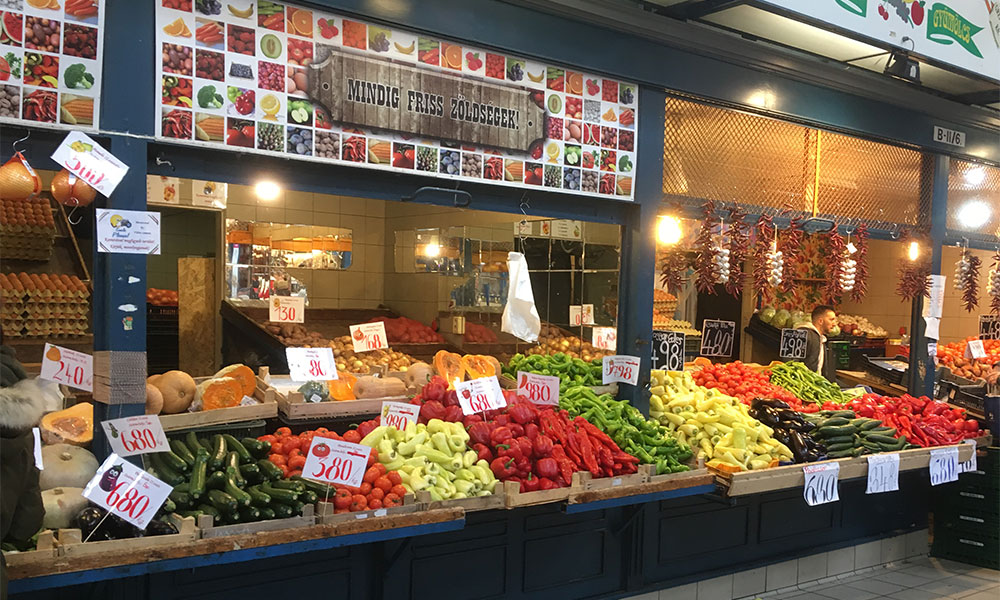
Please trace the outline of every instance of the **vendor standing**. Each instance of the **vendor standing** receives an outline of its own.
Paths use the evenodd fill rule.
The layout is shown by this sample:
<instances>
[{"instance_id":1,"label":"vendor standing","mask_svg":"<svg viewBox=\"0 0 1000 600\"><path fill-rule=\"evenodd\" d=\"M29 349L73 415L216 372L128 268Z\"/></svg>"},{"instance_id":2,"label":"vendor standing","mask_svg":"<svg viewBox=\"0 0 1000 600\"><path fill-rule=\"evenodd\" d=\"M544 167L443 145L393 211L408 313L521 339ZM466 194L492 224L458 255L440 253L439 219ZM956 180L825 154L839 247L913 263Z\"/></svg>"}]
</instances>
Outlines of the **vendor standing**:
<instances>
[{"instance_id":1,"label":"vendor standing","mask_svg":"<svg viewBox=\"0 0 1000 600\"><path fill-rule=\"evenodd\" d=\"M811 322L799 325L797 328L806 330L807 334L806 341L806 356L803 362L811 370L822 375L831 382L836 382L836 375L835 362L831 352L826 344L827 336L837 325L837 317L833 308L828 305L817 305L811 313Z\"/></svg>"}]
</instances>

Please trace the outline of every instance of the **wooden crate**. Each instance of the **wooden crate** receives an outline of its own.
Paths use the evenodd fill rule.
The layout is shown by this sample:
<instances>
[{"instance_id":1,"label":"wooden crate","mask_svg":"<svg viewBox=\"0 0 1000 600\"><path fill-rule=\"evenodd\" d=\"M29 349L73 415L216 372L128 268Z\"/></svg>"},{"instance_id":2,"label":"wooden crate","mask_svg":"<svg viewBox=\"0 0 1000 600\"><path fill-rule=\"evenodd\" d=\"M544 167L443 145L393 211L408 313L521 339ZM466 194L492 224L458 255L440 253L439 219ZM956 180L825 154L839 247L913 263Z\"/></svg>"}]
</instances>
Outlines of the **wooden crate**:
<instances>
[{"instance_id":1,"label":"wooden crate","mask_svg":"<svg viewBox=\"0 0 1000 600\"><path fill-rule=\"evenodd\" d=\"M58 546L55 540L55 533L51 530L46 530L39 533L35 550L22 552L3 552L4 559L8 568L16 569L38 565L42 566L53 563L56 559L58 555Z\"/></svg>"},{"instance_id":2,"label":"wooden crate","mask_svg":"<svg viewBox=\"0 0 1000 600\"><path fill-rule=\"evenodd\" d=\"M200 515L198 522L198 526L202 539L253 534L264 532L282 530L316 525L315 506L307 503L303 509L302 516L279 519L272 519L253 522L214 526L214 518L210 515Z\"/></svg>"},{"instance_id":3,"label":"wooden crate","mask_svg":"<svg viewBox=\"0 0 1000 600\"><path fill-rule=\"evenodd\" d=\"M407 494L404 498L404 503L402 506L336 514L333 502L319 501L316 506L316 520L317 524L325 525L341 523L372 518L379 518L393 515L408 514L428 510L425 506L418 503L412 494Z\"/></svg>"},{"instance_id":4,"label":"wooden crate","mask_svg":"<svg viewBox=\"0 0 1000 600\"><path fill-rule=\"evenodd\" d=\"M569 504L581 504L630 496L636 496L710 484L714 483L714 476L704 468L685 472L659 475L654 475L656 469L651 465L641 465L638 473L625 476L594 479L587 479L590 473L576 474L575 481L579 475L580 485L574 485L567 500Z\"/></svg>"},{"instance_id":5,"label":"wooden crate","mask_svg":"<svg viewBox=\"0 0 1000 600\"><path fill-rule=\"evenodd\" d=\"M570 496L571 487L566 487L549 490L543 490L521 493L519 484L516 482L503 482L503 487L506 509L512 509L527 506L565 501Z\"/></svg>"},{"instance_id":6,"label":"wooden crate","mask_svg":"<svg viewBox=\"0 0 1000 600\"><path fill-rule=\"evenodd\" d=\"M440 508L449 508L460 507L464 509L466 513L485 510L502 509L506 506L504 487L501 482L498 482L493 495L458 499L452 499L437 501L432 500L429 493L425 491L416 491L416 501L427 510L432 510Z\"/></svg>"},{"instance_id":7,"label":"wooden crate","mask_svg":"<svg viewBox=\"0 0 1000 600\"><path fill-rule=\"evenodd\" d=\"M260 403L252 405L167 415L160 415L160 421L165 432L174 431L206 426L250 421L273 418L277 416L278 405L275 392L264 378L267 374L267 367L262 367L257 377L257 387L254 392L254 398ZM204 381L204 377L195 381Z\"/></svg>"},{"instance_id":8,"label":"wooden crate","mask_svg":"<svg viewBox=\"0 0 1000 600\"><path fill-rule=\"evenodd\" d=\"M60 557L81 557L101 555L110 552L126 551L139 552L164 547L171 547L196 540L199 536L195 521L192 517L181 517L175 514L170 517L178 530L178 534L100 541L93 541L85 542L80 529L59 529L57 535L58 552Z\"/></svg>"},{"instance_id":9,"label":"wooden crate","mask_svg":"<svg viewBox=\"0 0 1000 600\"><path fill-rule=\"evenodd\" d=\"M360 416L368 417L379 414L383 402L388 401L408 403L411 397L405 395L380 398L373 398L339 401L307 402L301 392L293 391L283 393L274 389L278 410L289 419L303 419L336 418ZM284 376L277 378L283 381L290 381Z\"/></svg>"},{"instance_id":10,"label":"wooden crate","mask_svg":"<svg viewBox=\"0 0 1000 600\"><path fill-rule=\"evenodd\" d=\"M648 481L650 476L650 471L641 467L637 473L610 477L594 478L591 473L583 471L575 473L573 479L572 488L574 491L589 491L607 489L615 487L627 487L639 485Z\"/></svg>"}]
</instances>

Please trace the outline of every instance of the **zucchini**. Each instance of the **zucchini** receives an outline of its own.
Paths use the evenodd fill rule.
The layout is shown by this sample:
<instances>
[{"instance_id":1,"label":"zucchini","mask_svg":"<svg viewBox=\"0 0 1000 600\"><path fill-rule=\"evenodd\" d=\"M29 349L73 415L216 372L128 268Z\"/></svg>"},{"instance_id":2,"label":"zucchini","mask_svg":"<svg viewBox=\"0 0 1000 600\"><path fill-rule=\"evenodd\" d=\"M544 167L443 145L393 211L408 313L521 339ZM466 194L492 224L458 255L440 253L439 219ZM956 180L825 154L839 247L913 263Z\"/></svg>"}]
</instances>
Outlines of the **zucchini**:
<instances>
[{"instance_id":1,"label":"zucchini","mask_svg":"<svg viewBox=\"0 0 1000 600\"><path fill-rule=\"evenodd\" d=\"M307 490L301 493L297 499L307 504L315 504L319 500L319 496L311 490Z\"/></svg>"},{"instance_id":2,"label":"zucchini","mask_svg":"<svg viewBox=\"0 0 1000 600\"><path fill-rule=\"evenodd\" d=\"M826 417L839 417L843 418L852 419L856 416L854 412L850 410L839 410L835 411L821 411L820 414Z\"/></svg>"},{"instance_id":3,"label":"zucchini","mask_svg":"<svg viewBox=\"0 0 1000 600\"><path fill-rule=\"evenodd\" d=\"M223 514L222 519L223 523L227 525L237 524L241 522L241 519L238 511L234 511L232 512Z\"/></svg>"},{"instance_id":4,"label":"zucchini","mask_svg":"<svg viewBox=\"0 0 1000 600\"><path fill-rule=\"evenodd\" d=\"M272 501L285 503L295 501L298 496L298 492L290 490L272 487L269 483L264 483L259 486L260 490L271 497Z\"/></svg>"},{"instance_id":5,"label":"zucchini","mask_svg":"<svg viewBox=\"0 0 1000 600\"><path fill-rule=\"evenodd\" d=\"M269 442L257 440L249 437L245 437L240 440L246 449L250 452L252 456L258 459L266 458L270 451L271 446Z\"/></svg>"},{"instance_id":6,"label":"zucchini","mask_svg":"<svg viewBox=\"0 0 1000 600\"><path fill-rule=\"evenodd\" d=\"M189 467L185 461L171 451L158 453L162 463L177 472L182 473L186 473L189 469Z\"/></svg>"},{"instance_id":7,"label":"zucchini","mask_svg":"<svg viewBox=\"0 0 1000 600\"><path fill-rule=\"evenodd\" d=\"M185 509L190 508L193 504L193 500L190 493L178 490L177 488L174 488L167 497L176 503L177 507Z\"/></svg>"},{"instance_id":8,"label":"zucchini","mask_svg":"<svg viewBox=\"0 0 1000 600\"><path fill-rule=\"evenodd\" d=\"M869 433L873 433L878 434L889 436L895 436L897 432L896 428L885 426L879 426L881 427L876 427L869 430L868 429Z\"/></svg>"},{"instance_id":9,"label":"zucchini","mask_svg":"<svg viewBox=\"0 0 1000 600\"><path fill-rule=\"evenodd\" d=\"M262 520L269 520L275 518L275 512L272 508L268 507L258 507Z\"/></svg>"},{"instance_id":10,"label":"zucchini","mask_svg":"<svg viewBox=\"0 0 1000 600\"><path fill-rule=\"evenodd\" d=\"M253 463L248 464L243 464L239 466L240 473L247 483L251 484L251 485L263 482L263 476L259 467Z\"/></svg>"},{"instance_id":11,"label":"zucchini","mask_svg":"<svg viewBox=\"0 0 1000 600\"><path fill-rule=\"evenodd\" d=\"M846 435L842 436L838 436L821 439L823 444L828 447L833 444L844 443L851 443L853 444L855 437L854 435Z\"/></svg>"},{"instance_id":12,"label":"zucchini","mask_svg":"<svg viewBox=\"0 0 1000 600\"><path fill-rule=\"evenodd\" d=\"M225 492L218 490L210 490L208 493L208 501L221 512L225 514L235 512L238 508L238 503L233 497Z\"/></svg>"},{"instance_id":13,"label":"zucchini","mask_svg":"<svg viewBox=\"0 0 1000 600\"><path fill-rule=\"evenodd\" d=\"M853 456L853 449L845 449L847 450L834 451L827 454L828 458L832 459L849 457Z\"/></svg>"},{"instance_id":14,"label":"zucchini","mask_svg":"<svg viewBox=\"0 0 1000 600\"><path fill-rule=\"evenodd\" d=\"M211 447L209 461L209 466L213 469L220 469L223 467L227 452L226 447L226 443L221 434L214 434L211 439Z\"/></svg>"},{"instance_id":15,"label":"zucchini","mask_svg":"<svg viewBox=\"0 0 1000 600\"><path fill-rule=\"evenodd\" d=\"M189 431L185 436L185 444L188 448L191 453L196 456L199 449L204 447L199 441L196 435L193 431Z\"/></svg>"},{"instance_id":16,"label":"zucchini","mask_svg":"<svg viewBox=\"0 0 1000 600\"><path fill-rule=\"evenodd\" d=\"M240 471L239 455L236 451L230 450L227 455L226 464L226 471L228 476L230 468L233 472L232 475L234 479L234 483L241 489L245 487L246 482Z\"/></svg>"},{"instance_id":17,"label":"zucchini","mask_svg":"<svg viewBox=\"0 0 1000 600\"><path fill-rule=\"evenodd\" d=\"M823 438L857 434L857 427L850 425L843 425L841 426L822 426L813 432L812 433Z\"/></svg>"},{"instance_id":18,"label":"zucchini","mask_svg":"<svg viewBox=\"0 0 1000 600\"><path fill-rule=\"evenodd\" d=\"M174 512L177 508L175 501L168 496L158 512L161 512L167 514Z\"/></svg>"},{"instance_id":19,"label":"zucchini","mask_svg":"<svg viewBox=\"0 0 1000 600\"><path fill-rule=\"evenodd\" d=\"M271 505L271 510L274 512L275 518L289 518L295 516L293 508L289 505L280 503L276 503Z\"/></svg>"},{"instance_id":20,"label":"zucchini","mask_svg":"<svg viewBox=\"0 0 1000 600\"><path fill-rule=\"evenodd\" d=\"M260 510L254 507L250 506L244 506L239 509L239 513L242 521L247 522L257 521L261 520L261 514Z\"/></svg>"},{"instance_id":21,"label":"zucchini","mask_svg":"<svg viewBox=\"0 0 1000 600\"><path fill-rule=\"evenodd\" d=\"M897 438L892 437L880 434L869 434L864 437L867 441L895 446L898 442Z\"/></svg>"},{"instance_id":22,"label":"zucchini","mask_svg":"<svg viewBox=\"0 0 1000 600\"><path fill-rule=\"evenodd\" d=\"M230 466L226 468L226 473L225 477L226 483L224 491L235 499L240 506L249 506L251 502L251 496L239 488L235 480L236 474L238 474L238 470Z\"/></svg>"},{"instance_id":23,"label":"zucchini","mask_svg":"<svg viewBox=\"0 0 1000 600\"><path fill-rule=\"evenodd\" d=\"M201 511L206 514L213 516L215 520L219 520L221 514L219 510L207 503L202 503L197 506L197 510Z\"/></svg>"},{"instance_id":24,"label":"zucchini","mask_svg":"<svg viewBox=\"0 0 1000 600\"><path fill-rule=\"evenodd\" d=\"M197 521L201 514L205 514L200 510L183 510L176 513L183 517L192 517Z\"/></svg>"},{"instance_id":25,"label":"zucchini","mask_svg":"<svg viewBox=\"0 0 1000 600\"><path fill-rule=\"evenodd\" d=\"M851 424L851 422L849 419L842 417L831 417L822 422L821 426L841 426Z\"/></svg>"},{"instance_id":26,"label":"zucchini","mask_svg":"<svg viewBox=\"0 0 1000 600\"><path fill-rule=\"evenodd\" d=\"M279 480L271 483L271 487L290 490L300 493L304 492L306 488L305 484L299 481L289 480Z\"/></svg>"},{"instance_id":27,"label":"zucchini","mask_svg":"<svg viewBox=\"0 0 1000 600\"><path fill-rule=\"evenodd\" d=\"M307 491L312 491L318 495L316 496L324 496L328 494L332 497L336 495L336 490L334 487L318 482L306 479L299 476L294 476L290 478L293 481L302 482L305 486Z\"/></svg>"},{"instance_id":28,"label":"zucchini","mask_svg":"<svg viewBox=\"0 0 1000 600\"><path fill-rule=\"evenodd\" d=\"M295 516L301 516L303 512L305 505L306 504L302 502L297 500L288 504L292 509Z\"/></svg>"},{"instance_id":29,"label":"zucchini","mask_svg":"<svg viewBox=\"0 0 1000 600\"><path fill-rule=\"evenodd\" d=\"M257 465L260 469L265 479L271 481L276 481L283 478L283 471L267 459L262 459L257 461Z\"/></svg>"},{"instance_id":30,"label":"zucchini","mask_svg":"<svg viewBox=\"0 0 1000 600\"><path fill-rule=\"evenodd\" d=\"M206 488L218 490L224 489L226 482L226 477L224 472L220 471L213 471L208 477L206 483Z\"/></svg>"},{"instance_id":31,"label":"zucchini","mask_svg":"<svg viewBox=\"0 0 1000 600\"><path fill-rule=\"evenodd\" d=\"M186 472L194 463L194 455L184 442L178 439L169 440L170 447L174 454L184 461L187 465Z\"/></svg>"},{"instance_id":32,"label":"zucchini","mask_svg":"<svg viewBox=\"0 0 1000 600\"><path fill-rule=\"evenodd\" d=\"M230 452L236 452L239 458L239 463L242 464L253 462L253 458L245 446L233 436L229 434L223 434L224 439Z\"/></svg>"},{"instance_id":33,"label":"zucchini","mask_svg":"<svg viewBox=\"0 0 1000 600\"><path fill-rule=\"evenodd\" d=\"M260 508L268 506L271 502L271 497L267 494L259 489L259 487L255 485L247 489L247 492L250 496L252 505Z\"/></svg>"},{"instance_id":34,"label":"zucchini","mask_svg":"<svg viewBox=\"0 0 1000 600\"><path fill-rule=\"evenodd\" d=\"M196 500L202 497L205 492L208 455L206 450L202 448L195 453L195 460L189 481L191 497Z\"/></svg>"},{"instance_id":35,"label":"zucchini","mask_svg":"<svg viewBox=\"0 0 1000 600\"><path fill-rule=\"evenodd\" d=\"M856 426L862 431L867 431L875 428L881 425L881 421L874 419L856 419L851 421L851 424Z\"/></svg>"},{"instance_id":36,"label":"zucchini","mask_svg":"<svg viewBox=\"0 0 1000 600\"><path fill-rule=\"evenodd\" d=\"M174 491L189 493L190 491L190 483L186 481L173 487Z\"/></svg>"},{"instance_id":37,"label":"zucchini","mask_svg":"<svg viewBox=\"0 0 1000 600\"><path fill-rule=\"evenodd\" d=\"M184 475L180 472L172 468L164 462L163 457L164 453L154 453L150 455L150 460L160 479L172 486L182 483L184 480Z\"/></svg>"},{"instance_id":38,"label":"zucchini","mask_svg":"<svg viewBox=\"0 0 1000 600\"><path fill-rule=\"evenodd\" d=\"M852 450L856 447L853 442L842 442L844 443L831 444L826 446L828 452L831 456L835 453L847 450Z\"/></svg>"}]
</instances>

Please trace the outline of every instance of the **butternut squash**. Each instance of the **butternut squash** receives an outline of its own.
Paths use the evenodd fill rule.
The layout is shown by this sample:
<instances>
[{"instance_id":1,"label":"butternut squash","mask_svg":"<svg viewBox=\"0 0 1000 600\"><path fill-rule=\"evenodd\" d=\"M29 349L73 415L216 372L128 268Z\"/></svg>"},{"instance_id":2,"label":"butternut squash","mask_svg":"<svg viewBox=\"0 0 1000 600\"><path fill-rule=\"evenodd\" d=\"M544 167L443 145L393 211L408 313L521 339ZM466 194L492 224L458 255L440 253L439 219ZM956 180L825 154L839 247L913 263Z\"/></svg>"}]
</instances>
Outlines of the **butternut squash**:
<instances>
[{"instance_id":1,"label":"butternut squash","mask_svg":"<svg viewBox=\"0 0 1000 600\"><path fill-rule=\"evenodd\" d=\"M405 384L401 380L394 378L379 378L372 376L363 376L358 379L354 386L354 394L359 399L380 398L402 396L406 394L406 389Z\"/></svg>"},{"instance_id":2,"label":"butternut squash","mask_svg":"<svg viewBox=\"0 0 1000 600\"><path fill-rule=\"evenodd\" d=\"M253 397L257 384L255 375L252 369L243 364L233 364L222 369L213 376L213 378L230 377L235 379L240 383L243 395Z\"/></svg>"},{"instance_id":3,"label":"butternut squash","mask_svg":"<svg viewBox=\"0 0 1000 600\"><path fill-rule=\"evenodd\" d=\"M440 350L434 355L433 362L436 372L447 381L449 385L449 389L454 389L454 384L458 381L463 381L465 369L460 355L443 350Z\"/></svg>"},{"instance_id":4,"label":"butternut squash","mask_svg":"<svg viewBox=\"0 0 1000 600\"><path fill-rule=\"evenodd\" d=\"M330 397L337 401L347 401L356 399L354 388L358 378L349 373L338 371L338 379L327 381L327 386Z\"/></svg>"},{"instance_id":5,"label":"butternut squash","mask_svg":"<svg viewBox=\"0 0 1000 600\"><path fill-rule=\"evenodd\" d=\"M222 408L230 408L239 405L243 397L241 382L231 377L220 377L206 380L197 385L194 403L200 403L202 410L212 410Z\"/></svg>"},{"instance_id":6,"label":"butternut squash","mask_svg":"<svg viewBox=\"0 0 1000 600\"><path fill-rule=\"evenodd\" d=\"M159 389L153 385L147 382L146 387L146 399L145 412L146 414L157 415L162 411L163 405L163 396Z\"/></svg>"},{"instance_id":7,"label":"butternut squash","mask_svg":"<svg viewBox=\"0 0 1000 600\"><path fill-rule=\"evenodd\" d=\"M193 378L185 372L174 370L161 375L154 384L159 390L163 397L162 414L176 414L186 411L194 400L197 386Z\"/></svg>"},{"instance_id":8,"label":"butternut squash","mask_svg":"<svg viewBox=\"0 0 1000 600\"><path fill-rule=\"evenodd\" d=\"M464 355L461 360L462 367L468 376L467 379L475 379L493 376L497 374L496 369L486 356L482 355Z\"/></svg>"},{"instance_id":9,"label":"butternut squash","mask_svg":"<svg viewBox=\"0 0 1000 600\"><path fill-rule=\"evenodd\" d=\"M403 374L407 387L414 388L419 391L425 384L429 382L434 373L434 369L424 362L418 362L409 366Z\"/></svg>"},{"instance_id":10,"label":"butternut squash","mask_svg":"<svg viewBox=\"0 0 1000 600\"><path fill-rule=\"evenodd\" d=\"M93 404L82 402L66 409L49 413L43 416L40 423L40 428L43 440L47 444L67 443L77 446L88 446L93 438Z\"/></svg>"}]
</instances>

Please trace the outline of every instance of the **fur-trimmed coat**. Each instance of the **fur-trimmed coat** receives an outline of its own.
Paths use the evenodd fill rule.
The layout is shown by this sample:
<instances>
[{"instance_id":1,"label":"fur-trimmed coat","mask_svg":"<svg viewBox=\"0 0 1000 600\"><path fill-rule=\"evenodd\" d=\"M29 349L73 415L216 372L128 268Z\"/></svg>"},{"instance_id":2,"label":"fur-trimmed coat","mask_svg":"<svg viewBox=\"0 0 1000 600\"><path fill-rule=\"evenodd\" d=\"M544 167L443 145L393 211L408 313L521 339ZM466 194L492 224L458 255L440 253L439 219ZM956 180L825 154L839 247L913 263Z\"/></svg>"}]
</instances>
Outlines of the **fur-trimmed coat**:
<instances>
[{"instance_id":1,"label":"fur-trimmed coat","mask_svg":"<svg viewBox=\"0 0 1000 600\"><path fill-rule=\"evenodd\" d=\"M39 487L39 473L34 460L34 439L31 429L38 424L44 411L45 394L38 380L25 379L13 386L0 388L0 483L0 541L14 540L19 541L27 540L37 532L41 526L44 513Z\"/></svg>"}]
</instances>

